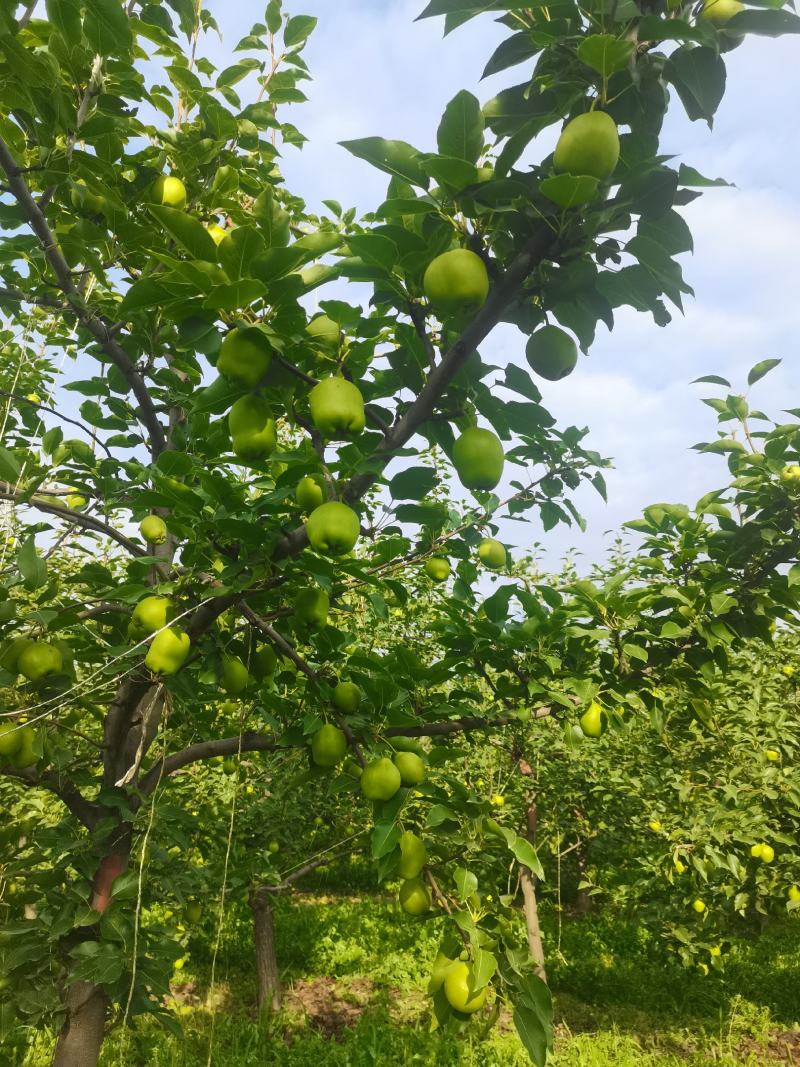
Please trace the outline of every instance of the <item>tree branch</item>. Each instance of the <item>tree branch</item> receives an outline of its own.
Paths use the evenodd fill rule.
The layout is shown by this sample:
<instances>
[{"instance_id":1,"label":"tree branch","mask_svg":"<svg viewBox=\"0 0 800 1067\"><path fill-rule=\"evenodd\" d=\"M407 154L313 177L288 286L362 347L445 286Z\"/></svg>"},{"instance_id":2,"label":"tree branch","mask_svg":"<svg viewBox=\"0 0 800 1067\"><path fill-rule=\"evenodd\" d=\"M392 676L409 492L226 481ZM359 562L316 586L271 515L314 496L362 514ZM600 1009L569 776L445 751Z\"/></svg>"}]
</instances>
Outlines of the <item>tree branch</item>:
<instances>
[{"instance_id":1,"label":"tree branch","mask_svg":"<svg viewBox=\"0 0 800 1067\"><path fill-rule=\"evenodd\" d=\"M139 404L139 419L149 432L151 453L155 459L166 448L166 439L152 399L144 381L126 352L113 338L110 325L105 319L94 314L88 307L74 283L70 269L41 209L34 199L19 167L4 140L0 137L0 166L5 173L11 190L27 217L30 225L39 240L46 258L81 325L88 330L123 376Z\"/></svg>"},{"instance_id":2,"label":"tree branch","mask_svg":"<svg viewBox=\"0 0 800 1067\"><path fill-rule=\"evenodd\" d=\"M163 758L155 763L140 781L138 792L145 797L153 792L160 780L170 776L190 764L207 760L219 756L231 756L241 752L286 750L288 746L279 745L272 736L258 733L254 731L247 731L239 736L200 742Z\"/></svg>"},{"instance_id":3,"label":"tree branch","mask_svg":"<svg viewBox=\"0 0 800 1067\"><path fill-rule=\"evenodd\" d=\"M434 412L436 405L453 378L463 366L469 356L494 328L532 270L545 256L552 247L554 237L550 229L543 226L514 260L506 272L492 290L485 304L438 364L432 370L423 389L402 417L398 419L371 459L368 470L353 477L344 488L341 499L350 504L358 502L378 479L381 472L396 452L406 444ZM273 557L277 560L297 554L309 543L304 525L292 531L278 545Z\"/></svg>"},{"instance_id":4,"label":"tree branch","mask_svg":"<svg viewBox=\"0 0 800 1067\"><path fill-rule=\"evenodd\" d=\"M439 723L416 726L390 727L383 732L385 737L439 737L461 732L469 732L483 729L488 730L499 728L521 722L516 716L500 716L490 719L483 717L466 716L461 718ZM537 708L532 713L532 718L539 719L552 716L552 708Z\"/></svg>"},{"instance_id":5,"label":"tree branch","mask_svg":"<svg viewBox=\"0 0 800 1067\"><path fill-rule=\"evenodd\" d=\"M53 416L63 421L78 427L88 434L97 445L104 450L109 458L113 458L113 455L104 442L94 433L90 427L81 422L63 414L44 403L29 400L28 398L19 394L0 389L0 396L4 396L11 399L29 404L36 408L47 412ZM0 296L4 290L0 288Z\"/></svg>"},{"instance_id":6,"label":"tree branch","mask_svg":"<svg viewBox=\"0 0 800 1067\"><path fill-rule=\"evenodd\" d=\"M90 514L51 503L36 496L27 497L25 493L16 490L8 483L0 481L0 498L35 508L63 519L73 524L106 536L119 544L135 557L143 557L148 554L133 541L101 520Z\"/></svg>"}]
</instances>

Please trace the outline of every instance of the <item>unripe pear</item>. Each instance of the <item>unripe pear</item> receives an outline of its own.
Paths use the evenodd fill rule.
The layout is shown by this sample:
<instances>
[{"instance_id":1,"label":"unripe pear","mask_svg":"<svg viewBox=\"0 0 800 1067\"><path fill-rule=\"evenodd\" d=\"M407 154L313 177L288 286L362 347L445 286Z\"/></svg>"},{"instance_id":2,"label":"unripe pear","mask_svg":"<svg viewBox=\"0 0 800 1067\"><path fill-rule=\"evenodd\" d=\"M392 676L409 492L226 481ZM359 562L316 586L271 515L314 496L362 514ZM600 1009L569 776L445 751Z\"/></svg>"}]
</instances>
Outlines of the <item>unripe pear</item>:
<instances>
[{"instance_id":1,"label":"unripe pear","mask_svg":"<svg viewBox=\"0 0 800 1067\"><path fill-rule=\"evenodd\" d=\"M226 693L232 696L237 696L245 690L251 681L247 668L239 656L225 654L222 658L222 687Z\"/></svg>"},{"instance_id":2,"label":"unripe pear","mask_svg":"<svg viewBox=\"0 0 800 1067\"><path fill-rule=\"evenodd\" d=\"M188 635L176 628L169 627L157 633L152 641L144 662L147 667L156 674L167 676L177 673L183 665L190 651L190 640Z\"/></svg>"},{"instance_id":3,"label":"unripe pear","mask_svg":"<svg viewBox=\"0 0 800 1067\"><path fill-rule=\"evenodd\" d=\"M429 265L424 275L423 286L428 301L441 313L448 315L477 311L486 301L490 286L487 270L482 258L468 249L455 249L437 256Z\"/></svg>"},{"instance_id":4,"label":"unripe pear","mask_svg":"<svg viewBox=\"0 0 800 1067\"><path fill-rule=\"evenodd\" d=\"M531 335L526 347L526 357L531 368L541 377L549 381L558 381L569 375L574 370L578 360L578 348L572 337L560 328L553 325L546 325Z\"/></svg>"},{"instance_id":5,"label":"unripe pear","mask_svg":"<svg viewBox=\"0 0 800 1067\"><path fill-rule=\"evenodd\" d=\"M474 992L474 980L471 967L465 962L457 961L446 971L444 979L444 989L446 998L451 1007L457 1011L467 1014L472 1014L478 1011L485 1002L487 994L487 986Z\"/></svg>"},{"instance_id":6,"label":"unripe pear","mask_svg":"<svg viewBox=\"0 0 800 1067\"><path fill-rule=\"evenodd\" d=\"M44 641L33 641L24 648L19 656L18 665L19 672L30 681L34 682L51 674L56 674L61 672L63 664L62 655L58 648L54 645Z\"/></svg>"},{"instance_id":7,"label":"unripe pear","mask_svg":"<svg viewBox=\"0 0 800 1067\"><path fill-rule=\"evenodd\" d=\"M453 462L462 485L469 489L491 490L498 484L502 476L505 458L501 441L492 431L476 427L470 427L464 431L456 441L453 448Z\"/></svg>"},{"instance_id":8,"label":"unripe pear","mask_svg":"<svg viewBox=\"0 0 800 1067\"><path fill-rule=\"evenodd\" d=\"M579 721L581 729L586 736L595 738L600 737L605 730L606 726L606 714L599 703L593 701L587 710L581 717Z\"/></svg>"},{"instance_id":9,"label":"unripe pear","mask_svg":"<svg viewBox=\"0 0 800 1067\"><path fill-rule=\"evenodd\" d=\"M296 503L305 511L310 512L324 503L326 499L327 493L325 482L322 476L317 475L303 477L298 484L295 493Z\"/></svg>"},{"instance_id":10,"label":"unripe pear","mask_svg":"<svg viewBox=\"0 0 800 1067\"><path fill-rule=\"evenodd\" d=\"M365 424L365 416L363 396L357 386L341 377L336 376L321 380L311 391L309 399L312 420L316 428L324 438L329 440L350 437L363 431Z\"/></svg>"},{"instance_id":11,"label":"unripe pear","mask_svg":"<svg viewBox=\"0 0 800 1067\"><path fill-rule=\"evenodd\" d=\"M147 596L138 603L133 611L131 627L132 631L143 636L161 629L165 626L171 614L172 604L168 598L157 596Z\"/></svg>"},{"instance_id":12,"label":"unripe pear","mask_svg":"<svg viewBox=\"0 0 800 1067\"><path fill-rule=\"evenodd\" d=\"M506 566L507 554L504 545L500 542L494 539L488 538L483 538L478 547L478 555L480 560L488 569L495 570L501 570Z\"/></svg>"},{"instance_id":13,"label":"unripe pear","mask_svg":"<svg viewBox=\"0 0 800 1067\"><path fill-rule=\"evenodd\" d=\"M310 628L317 628L326 625L330 606L330 600L328 594L323 590L316 588L308 588L300 591L296 596L293 603L294 615L298 622Z\"/></svg>"},{"instance_id":14,"label":"unripe pear","mask_svg":"<svg viewBox=\"0 0 800 1067\"><path fill-rule=\"evenodd\" d=\"M430 890L420 878L413 878L404 881L401 885L399 892L399 900L402 908L408 915L419 916L430 910L431 904Z\"/></svg>"},{"instance_id":15,"label":"unripe pear","mask_svg":"<svg viewBox=\"0 0 800 1067\"><path fill-rule=\"evenodd\" d=\"M340 329L338 324L325 314L321 314L312 319L306 327L306 331L310 337L324 347L333 348L337 348L340 341Z\"/></svg>"},{"instance_id":16,"label":"unripe pear","mask_svg":"<svg viewBox=\"0 0 800 1067\"><path fill-rule=\"evenodd\" d=\"M427 861L427 851L423 841L417 835L410 831L406 831L401 834L399 844L401 855L398 871L402 879L410 879L418 877L423 869Z\"/></svg>"},{"instance_id":17,"label":"unripe pear","mask_svg":"<svg viewBox=\"0 0 800 1067\"><path fill-rule=\"evenodd\" d=\"M233 405L228 416L228 424L234 453L241 458L256 461L266 459L277 447L276 425L267 402L261 397L250 395L239 398Z\"/></svg>"},{"instance_id":18,"label":"unripe pear","mask_svg":"<svg viewBox=\"0 0 800 1067\"><path fill-rule=\"evenodd\" d=\"M335 556L344 555L351 551L358 539L360 532L360 521L357 513L343 503L330 501L314 509L306 524L306 532L311 546L317 551Z\"/></svg>"},{"instance_id":19,"label":"unripe pear","mask_svg":"<svg viewBox=\"0 0 800 1067\"><path fill-rule=\"evenodd\" d=\"M347 741L344 732L331 724L326 724L318 730L312 739L311 746L313 760L319 766L327 768L334 767L343 760L347 752Z\"/></svg>"},{"instance_id":20,"label":"unripe pear","mask_svg":"<svg viewBox=\"0 0 800 1067\"><path fill-rule=\"evenodd\" d=\"M713 23L718 26L723 26L734 16L744 10L744 4L739 0L705 0L700 15L700 17Z\"/></svg>"},{"instance_id":21,"label":"unripe pear","mask_svg":"<svg viewBox=\"0 0 800 1067\"><path fill-rule=\"evenodd\" d=\"M332 702L337 709L344 714L353 714L357 711L360 704L362 695L360 689L355 683L344 681L338 683L334 689L332 696Z\"/></svg>"},{"instance_id":22,"label":"unripe pear","mask_svg":"<svg viewBox=\"0 0 800 1067\"><path fill-rule=\"evenodd\" d=\"M271 346L262 332L255 328L234 328L224 338L216 365L218 372L230 380L240 382L253 390L264 377L270 365L272 354Z\"/></svg>"},{"instance_id":23,"label":"unripe pear","mask_svg":"<svg viewBox=\"0 0 800 1067\"><path fill-rule=\"evenodd\" d=\"M395 795L401 786L402 782L400 773L391 760L385 757L381 757L370 762L364 769L360 779L360 784L363 795L369 800L378 801L387 801Z\"/></svg>"},{"instance_id":24,"label":"unripe pear","mask_svg":"<svg viewBox=\"0 0 800 1067\"><path fill-rule=\"evenodd\" d=\"M155 545L165 543L167 536L167 527L165 522L160 516L154 515L149 515L142 520L139 527L141 535L146 543Z\"/></svg>"},{"instance_id":25,"label":"unripe pear","mask_svg":"<svg viewBox=\"0 0 800 1067\"><path fill-rule=\"evenodd\" d=\"M405 752L397 752L394 757L393 762L400 773L402 784L406 786L415 786L420 784L426 776L426 768L423 759L415 753Z\"/></svg>"},{"instance_id":26,"label":"unripe pear","mask_svg":"<svg viewBox=\"0 0 800 1067\"><path fill-rule=\"evenodd\" d=\"M186 207L187 199L186 188L181 180L173 176L161 175L156 179L151 188L151 195L154 202L158 204L180 210Z\"/></svg>"},{"instance_id":27,"label":"unripe pear","mask_svg":"<svg viewBox=\"0 0 800 1067\"><path fill-rule=\"evenodd\" d=\"M426 573L433 581L438 583L446 581L451 572L451 566L447 559L439 557L433 557L426 560L424 567Z\"/></svg>"},{"instance_id":28,"label":"unripe pear","mask_svg":"<svg viewBox=\"0 0 800 1067\"><path fill-rule=\"evenodd\" d=\"M610 177L617 165L620 152L619 134L613 119L605 112L595 110L580 115L570 121L563 130L558 140L554 155L554 165L557 172L592 176L602 181Z\"/></svg>"},{"instance_id":29,"label":"unripe pear","mask_svg":"<svg viewBox=\"0 0 800 1067\"><path fill-rule=\"evenodd\" d=\"M22 745L23 741L23 737L22 728L17 724L8 721L0 723L0 759L4 759L12 756L18 752Z\"/></svg>"}]
</instances>

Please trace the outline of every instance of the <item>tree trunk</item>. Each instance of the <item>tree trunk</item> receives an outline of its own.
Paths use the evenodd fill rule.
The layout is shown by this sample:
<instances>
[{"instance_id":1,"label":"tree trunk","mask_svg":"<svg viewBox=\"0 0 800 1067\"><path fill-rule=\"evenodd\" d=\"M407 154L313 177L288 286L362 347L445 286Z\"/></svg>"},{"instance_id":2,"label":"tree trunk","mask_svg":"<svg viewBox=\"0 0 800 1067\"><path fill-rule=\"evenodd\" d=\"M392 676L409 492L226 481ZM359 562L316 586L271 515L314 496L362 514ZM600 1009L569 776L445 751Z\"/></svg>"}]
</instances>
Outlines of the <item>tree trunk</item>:
<instances>
[{"instance_id":1,"label":"tree trunk","mask_svg":"<svg viewBox=\"0 0 800 1067\"><path fill-rule=\"evenodd\" d=\"M523 897L523 909L526 922L527 938L530 952L535 964L535 973L543 980L547 982L543 944L538 913L538 905L534 877L525 866L520 866L520 878Z\"/></svg>"},{"instance_id":2,"label":"tree trunk","mask_svg":"<svg viewBox=\"0 0 800 1067\"><path fill-rule=\"evenodd\" d=\"M275 948L273 913L269 890L260 887L251 892L250 901L254 919L254 938L257 980L257 1006L260 1011L275 1012L279 1010L281 1002L281 992L278 965Z\"/></svg>"},{"instance_id":3,"label":"tree trunk","mask_svg":"<svg viewBox=\"0 0 800 1067\"><path fill-rule=\"evenodd\" d=\"M66 1017L59 1036L51 1067L96 1067L104 1036L107 1001L106 995L100 987L88 982L77 981L67 990L65 1001Z\"/></svg>"}]
</instances>

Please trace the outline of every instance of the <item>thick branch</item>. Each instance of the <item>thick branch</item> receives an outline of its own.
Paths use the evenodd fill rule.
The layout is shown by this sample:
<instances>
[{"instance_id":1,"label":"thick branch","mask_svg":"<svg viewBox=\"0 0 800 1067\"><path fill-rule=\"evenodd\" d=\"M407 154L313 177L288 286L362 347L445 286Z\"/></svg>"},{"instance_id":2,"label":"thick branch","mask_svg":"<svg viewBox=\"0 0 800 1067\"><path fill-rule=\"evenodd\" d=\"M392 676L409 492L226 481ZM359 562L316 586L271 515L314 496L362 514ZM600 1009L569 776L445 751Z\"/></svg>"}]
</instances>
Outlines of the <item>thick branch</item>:
<instances>
[{"instance_id":1,"label":"thick branch","mask_svg":"<svg viewBox=\"0 0 800 1067\"><path fill-rule=\"evenodd\" d=\"M211 740L197 743L156 762L141 780L138 791L145 796L153 792L160 780L169 776L189 765L216 757L236 755L240 752L265 751L276 751L287 748L277 744L272 736L246 730L242 735L223 739Z\"/></svg>"},{"instance_id":2,"label":"thick branch","mask_svg":"<svg viewBox=\"0 0 800 1067\"><path fill-rule=\"evenodd\" d=\"M36 496L28 498L25 493L16 490L8 483L0 481L0 498L33 507L39 510L59 517L73 524L103 535L115 541L136 557L142 557L148 555L141 547L121 533L93 515L51 503Z\"/></svg>"},{"instance_id":3,"label":"thick branch","mask_svg":"<svg viewBox=\"0 0 800 1067\"><path fill-rule=\"evenodd\" d=\"M472 352L478 347L500 320L503 313L514 299L525 280L550 249L554 239L551 231L544 226L517 257L505 274L494 287L483 307L442 359L432 370L425 385L419 395L387 435L372 458L370 469L352 478L343 490L342 499L351 504L358 502L378 479L380 473L396 452L403 447L432 415L440 398ZM291 532L277 547L274 558L279 559L298 554L308 543L305 527L301 526Z\"/></svg>"},{"instance_id":4,"label":"thick branch","mask_svg":"<svg viewBox=\"0 0 800 1067\"><path fill-rule=\"evenodd\" d=\"M156 412L155 406L144 381L124 349L114 340L111 325L88 308L74 283L70 269L41 209L34 199L15 160L4 140L0 137L0 166L5 173L11 190L27 217L30 225L39 240L48 263L53 271L60 287L67 297L81 325L88 330L123 376L139 404L139 418L149 432L151 452L155 458L166 448L165 434Z\"/></svg>"}]
</instances>

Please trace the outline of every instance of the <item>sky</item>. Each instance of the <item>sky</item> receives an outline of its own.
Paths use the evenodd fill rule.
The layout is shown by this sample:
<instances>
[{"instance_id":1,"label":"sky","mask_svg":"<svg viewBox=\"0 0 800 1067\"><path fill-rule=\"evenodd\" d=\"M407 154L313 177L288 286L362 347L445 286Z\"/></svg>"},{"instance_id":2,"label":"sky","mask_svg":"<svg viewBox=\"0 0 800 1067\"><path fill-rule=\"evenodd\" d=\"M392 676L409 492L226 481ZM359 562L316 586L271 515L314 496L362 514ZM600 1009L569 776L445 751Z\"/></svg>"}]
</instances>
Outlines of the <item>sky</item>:
<instances>
[{"instance_id":1,"label":"sky","mask_svg":"<svg viewBox=\"0 0 800 1067\"><path fill-rule=\"evenodd\" d=\"M608 505L589 487L576 500L588 523L587 533L560 527L545 536L536 518L526 525L515 522L501 526L501 536L520 552L546 541L539 557L551 569L573 548L589 563L602 559L616 531L656 501L694 503L705 491L725 485L727 470L721 457L697 455L690 446L716 436L716 418L700 398L715 394L712 387L689 385L694 378L711 373L727 377L738 391L744 388L748 367L765 358L780 358L785 362L755 387L753 404L780 420L780 409L800 405L800 371L796 351L800 327L800 150L796 136L800 67L796 38L750 39L726 56L729 87L711 132L703 122L691 123L674 99L660 147L710 177L724 176L735 187L713 189L683 211L695 237L695 254L684 258L684 275L696 294L666 328L658 328L647 315L620 308L612 334L600 324L596 342L573 375L559 383L540 383L545 403L561 424L591 427L587 445L615 461L608 474ZM367 213L384 199L387 177L339 147L338 141L374 135L407 140L421 150L434 150L436 130L446 103L463 87L485 102L502 88L527 78L531 65L522 65L481 83L480 74L492 50L508 32L483 15L443 40L441 18L415 22L425 0L303 0L302 5L284 4L291 14L315 14L320 22L304 54L314 79L302 84L310 103L283 108L282 117L297 124L309 139L302 152L287 146L281 163L288 187L316 210L327 197ZM205 51L220 69L231 61L231 50L264 9L217 0L206 0L224 35L221 45L210 37ZM498 327L481 349L485 363L524 363L525 337L511 326ZM552 128L535 141L522 161L543 158L552 148L558 131Z\"/></svg>"},{"instance_id":2,"label":"sky","mask_svg":"<svg viewBox=\"0 0 800 1067\"><path fill-rule=\"evenodd\" d=\"M694 378L711 373L727 377L737 391L745 388L748 368L764 358L781 358L784 362L753 389L753 405L780 419L780 409L800 405L800 369L796 344L800 331L800 152L795 134L800 83L798 43L790 37L776 40L752 38L727 55L728 89L711 132L705 123L689 121L678 101L673 100L660 147L710 177L723 177L736 187L712 190L683 211L695 237L695 254L684 258L684 275L697 294L664 330L655 326L650 316L620 308L612 334L600 325L595 345L574 374L560 383L540 383L545 403L562 425L590 426L589 445L616 463L608 474L609 504L588 488L578 500L589 525L586 534L560 527L546 536L545 562L552 567L573 545L588 563L603 557L611 535L649 503L664 501L694 503L704 492L725 484L727 470L722 458L694 453L690 446L716 436L716 416L700 399L715 394L713 387L689 385ZM320 22L304 54L314 79L302 85L311 102L289 109L287 116L310 140L301 152L288 148L281 163L288 185L315 209L324 196L366 212L383 200L387 177L350 156L337 142L372 135L403 139L423 150L435 150L435 132L445 105L462 87L473 91L483 103L509 84L525 80L526 64L481 83L480 74L495 45L508 32L483 15L444 39L441 18L414 22L424 0L306 0L290 13L316 15ZM524 335L502 325L482 347L484 361L502 366L510 361L524 364ZM250 27L239 9L215 0L210 7L231 40ZM543 538L537 520L528 527L507 524L501 534L522 550ZM556 133L547 130L529 149L529 158L540 158L552 149Z\"/></svg>"}]
</instances>

